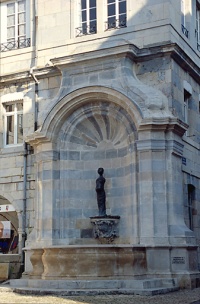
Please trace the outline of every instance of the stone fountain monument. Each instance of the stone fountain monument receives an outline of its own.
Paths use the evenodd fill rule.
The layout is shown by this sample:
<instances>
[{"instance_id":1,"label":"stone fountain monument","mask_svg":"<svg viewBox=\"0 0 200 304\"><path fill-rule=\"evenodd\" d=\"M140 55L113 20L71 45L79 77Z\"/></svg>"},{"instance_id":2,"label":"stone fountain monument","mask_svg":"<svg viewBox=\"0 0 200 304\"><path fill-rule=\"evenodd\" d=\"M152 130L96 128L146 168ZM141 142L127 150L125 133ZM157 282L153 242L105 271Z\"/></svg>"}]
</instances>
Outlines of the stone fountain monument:
<instances>
[{"instance_id":1,"label":"stone fountain monument","mask_svg":"<svg viewBox=\"0 0 200 304\"><path fill-rule=\"evenodd\" d=\"M34 228L28 237L25 248L26 262L25 274L28 278L28 285L69 290L76 288L89 288L119 290L133 290L141 288L144 280L151 280L158 286L158 279L170 280L167 285L173 286L176 279L181 287L192 287L198 278L197 255L197 246L193 232L184 224L182 191L177 192L182 186L182 167L183 144L182 137L186 128L169 110L167 97L160 91L141 82L137 77L135 60L139 51L134 45L120 44L116 40L116 48L108 46L107 51L98 49L84 54L51 59L52 63L62 73L62 80L59 92L49 103L40 128L26 139L34 149L35 159L35 217ZM95 202L96 198L94 190L97 166L106 168L106 184L102 169L98 169L99 177L96 182L98 209ZM148 281L145 286L152 286ZM105 207L105 191L107 198Z\"/></svg>"}]
</instances>

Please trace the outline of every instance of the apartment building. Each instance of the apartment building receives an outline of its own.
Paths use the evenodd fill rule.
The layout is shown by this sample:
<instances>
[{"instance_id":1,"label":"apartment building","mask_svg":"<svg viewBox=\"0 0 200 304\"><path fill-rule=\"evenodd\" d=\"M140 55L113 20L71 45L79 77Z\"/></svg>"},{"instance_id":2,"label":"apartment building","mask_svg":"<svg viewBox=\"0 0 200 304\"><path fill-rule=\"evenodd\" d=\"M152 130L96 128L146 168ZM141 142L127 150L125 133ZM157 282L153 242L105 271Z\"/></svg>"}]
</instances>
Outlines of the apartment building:
<instances>
[{"instance_id":1,"label":"apartment building","mask_svg":"<svg viewBox=\"0 0 200 304\"><path fill-rule=\"evenodd\" d=\"M0 241L0 266L3 270L1 280L23 276L28 279L58 280L72 278L125 279L158 278L175 278L179 286L189 288L199 286L200 245L200 0L137 0L0 0L0 6L0 176L0 220L7 234L2 234ZM92 217L98 214L95 190L95 181L98 176L97 170L100 166L104 168L107 216L118 216L119 220L108 224L114 227L115 234L95 237Z\"/></svg>"}]
</instances>

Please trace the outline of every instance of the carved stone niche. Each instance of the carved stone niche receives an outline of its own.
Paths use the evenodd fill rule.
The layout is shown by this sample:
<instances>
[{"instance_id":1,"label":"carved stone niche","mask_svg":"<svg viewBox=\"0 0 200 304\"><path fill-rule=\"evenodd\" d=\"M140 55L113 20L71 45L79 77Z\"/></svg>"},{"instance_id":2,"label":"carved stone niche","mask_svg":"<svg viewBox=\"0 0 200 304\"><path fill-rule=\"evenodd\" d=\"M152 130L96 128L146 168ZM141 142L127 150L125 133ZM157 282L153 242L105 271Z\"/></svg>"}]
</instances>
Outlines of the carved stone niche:
<instances>
[{"instance_id":1,"label":"carved stone niche","mask_svg":"<svg viewBox=\"0 0 200 304\"><path fill-rule=\"evenodd\" d=\"M118 230L117 226L119 222L120 216L108 216L104 217L98 216L94 216L96 217L90 217L91 222L93 226L93 231L94 237L100 241L102 243L110 243L114 241L114 239L118 237Z\"/></svg>"}]
</instances>

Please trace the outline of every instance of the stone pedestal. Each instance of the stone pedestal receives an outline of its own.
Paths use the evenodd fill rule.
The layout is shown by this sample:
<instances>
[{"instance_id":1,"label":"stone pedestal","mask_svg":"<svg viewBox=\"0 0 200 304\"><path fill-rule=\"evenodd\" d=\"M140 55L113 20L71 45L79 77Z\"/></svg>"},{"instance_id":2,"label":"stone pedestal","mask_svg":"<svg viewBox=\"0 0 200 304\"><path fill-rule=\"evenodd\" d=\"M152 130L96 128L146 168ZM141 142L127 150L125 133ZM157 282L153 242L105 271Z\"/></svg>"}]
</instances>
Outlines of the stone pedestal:
<instances>
[{"instance_id":1,"label":"stone pedestal","mask_svg":"<svg viewBox=\"0 0 200 304\"><path fill-rule=\"evenodd\" d=\"M119 221L120 217L121 216L109 216L103 217L97 216L95 217L90 217L91 222L93 226L93 231L94 237L98 239L100 241L107 241L107 243L109 243L113 242L114 238L118 237L118 230L117 225Z\"/></svg>"}]
</instances>

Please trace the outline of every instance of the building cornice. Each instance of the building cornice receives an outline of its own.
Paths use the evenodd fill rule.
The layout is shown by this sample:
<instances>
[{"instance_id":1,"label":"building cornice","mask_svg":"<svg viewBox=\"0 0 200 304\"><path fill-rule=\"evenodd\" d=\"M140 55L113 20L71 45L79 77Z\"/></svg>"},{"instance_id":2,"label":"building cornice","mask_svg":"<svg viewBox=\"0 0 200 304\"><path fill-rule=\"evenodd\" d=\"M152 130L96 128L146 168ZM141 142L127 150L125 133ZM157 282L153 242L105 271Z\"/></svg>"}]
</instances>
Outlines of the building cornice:
<instances>
[{"instance_id":1,"label":"building cornice","mask_svg":"<svg viewBox=\"0 0 200 304\"><path fill-rule=\"evenodd\" d=\"M115 56L116 57L121 57L128 56L134 59L134 60L137 58L140 51L135 45L129 44L123 44L125 45L113 46L115 47L104 48L97 50L78 54L67 56L53 58L50 60L54 66L58 66L65 65L73 64L78 62L82 62L94 60L102 58L111 57Z\"/></svg>"},{"instance_id":2,"label":"building cornice","mask_svg":"<svg viewBox=\"0 0 200 304\"><path fill-rule=\"evenodd\" d=\"M181 137L183 136L188 127L189 126L176 117L161 117L157 118L153 117L154 118L144 118L139 127L139 132L149 131L154 132L160 131L167 132L171 131Z\"/></svg>"},{"instance_id":3,"label":"building cornice","mask_svg":"<svg viewBox=\"0 0 200 304\"><path fill-rule=\"evenodd\" d=\"M200 65L198 65L184 52L183 51L178 45L175 45L174 49L171 54L171 56L183 69L195 79L195 81L199 83L200 85Z\"/></svg>"},{"instance_id":4,"label":"building cornice","mask_svg":"<svg viewBox=\"0 0 200 304\"><path fill-rule=\"evenodd\" d=\"M14 82L20 82L33 81L31 71L24 71L22 72L21 72L0 76L0 87L10 84ZM36 69L34 69L34 73L39 79L47 77L55 76L60 74L59 70L55 67L54 67L50 66L52 67L47 67Z\"/></svg>"},{"instance_id":5,"label":"building cornice","mask_svg":"<svg viewBox=\"0 0 200 304\"><path fill-rule=\"evenodd\" d=\"M51 59L52 65L58 66L77 63L78 62L82 62L90 60L110 56L121 56L125 55L130 57L136 62L141 62L156 58L161 57L168 55L170 56L200 84L200 67L175 43L171 44L172 43L168 44L155 46L148 48L138 49L135 45L131 45L125 44L127 45L116 46L112 48L99 50L85 53L84 54L80 54L62 57L55 58Z\"/></svg>"},{"instance_id":6,"label":"building cornice","mask_svg":"<svg viewBox=\"0 0 200 304\"><path fill-rule=\"evenodd\" d=\"M169 44L156 46L149 48L145 48L140 50L136 59L137 62L142 62L147 60L154 59L159 57L163 57L167 55L168 55L173 59L188 73L199 83L200 83L200 66L193 61L183 50L180 46L175 43L171 43Z\"/></svg>"},{"instance_id":7,"label":"building cornice","mask_svg":"<svg viewBox=\"0 0 200 304\"><path fill-rule=\"evenodd\" d=\"M166 56L170 56L174 60L188 73L200 84L200 66L193 61L177 44L173 43L169 43L164 45L154 46L147 48L139 49L134 45L130 44L126 44L102 49L84 53L66 56L53 58L50 61L52 62L52 66L42 68L34 69L34 75L39 79L56 75L62 75L58 68L64 65L69 66L81 62L85 62L102 58L107 58L115 56L115 58L124 56L129 57L135 62L141 62L157 58ZM18 81L30 81L32 78L30 71L25 71L17 73L6 75L0 77L0 86Z\"/></svg>"}]
</instances>

